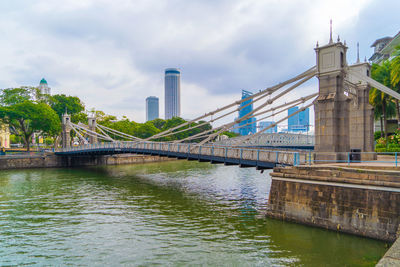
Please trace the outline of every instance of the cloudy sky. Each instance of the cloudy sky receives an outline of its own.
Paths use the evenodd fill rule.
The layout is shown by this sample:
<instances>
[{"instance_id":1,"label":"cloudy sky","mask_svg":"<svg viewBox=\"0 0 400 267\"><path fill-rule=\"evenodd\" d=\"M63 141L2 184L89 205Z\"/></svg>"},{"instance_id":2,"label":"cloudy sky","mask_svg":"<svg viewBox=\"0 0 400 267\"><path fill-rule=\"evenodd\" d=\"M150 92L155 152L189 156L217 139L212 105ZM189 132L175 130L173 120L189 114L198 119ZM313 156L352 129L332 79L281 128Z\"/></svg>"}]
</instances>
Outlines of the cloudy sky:
<instances>
[{"instance_id":1,"label":"cloudy sky","mask_svg":"<svg viewBox=\"0 0 400 267\"><path fill-rule=\"evenodd\" d=\"M46 78L54 94L61 93L80 97L88 108L95 108L120 117L124 115L138 122L145 121L145 97L152 95L160 97L160 115L164 117L164 69L170 67L181 68L182 117L191 118L240 98L241 88L255 92L292 77L315 64L314 48L317 41L321 44L327 43L329 36L329 20L333 18L333 33L346 41L349 47L348 62L353 63L356 59L356 43L360 41L360 53L362 58L372 56L372 41L385 36L393 36L400 31L400 0L338 0L332 1L290 0L82 0L5 0L0 2L1 13L0 20L1 41L0 46L0 89L25 85L36 86L42 77ZM317 90L316 82L312 81L288 97L295 98Z\"/></svg>"}]
</instances>

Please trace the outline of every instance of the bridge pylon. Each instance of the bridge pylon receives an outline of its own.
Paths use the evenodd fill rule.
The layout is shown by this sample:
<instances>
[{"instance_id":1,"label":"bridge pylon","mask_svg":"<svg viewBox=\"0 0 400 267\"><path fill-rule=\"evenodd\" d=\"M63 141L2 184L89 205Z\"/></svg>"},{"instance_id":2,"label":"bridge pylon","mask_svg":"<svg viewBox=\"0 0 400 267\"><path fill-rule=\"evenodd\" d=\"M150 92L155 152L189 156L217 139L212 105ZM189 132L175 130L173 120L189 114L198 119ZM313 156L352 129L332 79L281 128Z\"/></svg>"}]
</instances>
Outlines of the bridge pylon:
<instances>
[{"instance_id":1,"label":"bridge pylon","mask_svg":"<svg viewBox=\"0 0 400 267\"><path fill-rule=\"evenodd\" d=\"M69 148L71 144L71 140L70 136L71 126L70 127L71 118L70 116L67 112L63 114L62 119L62 148Z\"/></svg>"},{"instance_id":2,"label":"bridge pylon","mask_svg":"<svg viewBox=\"0 0 400 267\"><path fill-rule=\"evenodd\" d=\"M350 125L349 129L350 143L350 148L360 149L363 152L374 152L374 108L369 102L369 94L371 87L366 81L360 81L353 76L348 75L347 79L353 86L349 88L349 96L352 100L350 107ZM349 70L354 71L367 76L370 76L370 72L371 68L370 64L366 62L362 63L358 61L356 64L349 66ZM371 160L376 159L376 155L372 153L366 154L365 153L361 155L361 160Z\"/></svg>"},{"instance_id":3,"label":"bridge pylon","mask_svg":"<svg viewBox=\"0 0 400 267\"><path fill-rule=\"evenodd\" d=\"M339 37L337 42L330 41L327 45L315 48L317 64L317 76L319 80L319 95L314 102L315 118L315 159L323 161L332 161L336 162L347 161L348 153L353 149L357 149L361 152L373 152L373 109L368 100L369 92L370 88L368 84L360 82L357 80L352 81L352 77L348 74L349 69L356 70L359 72L365 72L369 77L370 67L368 63L358 63L352 66L348 66L346 59L347 46L340 41ZM369 157L364 154L363 157ZM370 156L375 157L372 153Z\"/></svg>"},{"instance_id":4,"label":"bridge pylon","mask_svg":"<svg viewBox=\"0 0 400 267\"><path fill-rule=\"evenodd\" d=\"M88 117L88 126L90 131L95 132L96 132L96 125L97 127L96 117ZM98 136L91 135L90 134L89 139L90 144L94 144L98 142L97 137Z\"/></svg>"}]
</instances>

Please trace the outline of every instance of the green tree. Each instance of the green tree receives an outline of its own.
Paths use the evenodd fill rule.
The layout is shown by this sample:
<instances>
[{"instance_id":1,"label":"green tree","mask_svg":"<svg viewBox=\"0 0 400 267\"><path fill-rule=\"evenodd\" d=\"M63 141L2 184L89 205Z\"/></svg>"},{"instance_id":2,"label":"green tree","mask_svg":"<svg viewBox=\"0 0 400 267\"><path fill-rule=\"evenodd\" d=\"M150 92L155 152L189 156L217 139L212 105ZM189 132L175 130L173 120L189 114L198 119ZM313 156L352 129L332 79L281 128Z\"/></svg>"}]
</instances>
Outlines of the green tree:
<instances>
[{"instance_id":1,"label":"green tree","mask_svg":"<svg viewBox=\"0 0 400 267\"><path fill-rule=\"evenodd\" d=\"M391 73L390 71L391 77L391 82L392 88L394 88L399 94L400 92L400 46L397 46L392 55L394 58L390 61L391 69ZM400 119L399 122L400 124Z\"/></svg>"},{"instance_id":2,"label":"green tree","mask_svg":"<svg viewBox=\"0 0 400 267\"><path fill-rule=\"evenodd\" d=\"M11 88L3 89L1 90L0 99L0 103L5 106L8 106L16 104L21 103L27 100L33 100L37 95L38 89L34 87L20 87L18 88Z\"/></svg>"},{"instance_id":3,"label":"green tree","mask_svg":"<svg viewBox=\"0 0 400 267\"><path fill-rule=\"evenodd\" d=\"M374 114L375 119L380 119L381 123L381 133L385 134L386 139L388 135L387 130L387 119L392 116L396 114L399 116L398 110L391 97L375 88L372 88L370 92L369 100L371 104L375 107ZM384 61L381 65L373 64L371 70L371 75L373 79L377 81L390 88L391 86L391 81L390 74L391 70L389 61Z\"/></svg>"},{"instance_id":4,"label":"green tree","mask_svg":"<svg viewBox=\"0 0 400 267\"><path fill-rule=\"evenodd\" d=\"M151 122L157 129L161 130L165 124L166 122L165 120L158 118L151 121Z\"/></svg>"},{"instance_id":5,"label":"green tree","mask_svg":"<svg viewBox=\"0 0 400 267\"><path fill-rule=\"evenodd\" d=\"M145 122L147 123L138 124L138 125L135 136L139 137L140 138L146 138L154 135L160 132L151 122Z\"/></svg>"},{"instance_id":6,"label":"green tree","mask_svg":"<svg viewBox=\"0 0 400 267\"><path fill-rule=\"evenodd\" d=\"M59 134L61 130L61 125L60 120L55 111L51 107L44 103L35 103L29 100L25 100L24 102L18 103L12 105L0 107L0 118L10 126L11 133L22 138L28 151L30 151L30 144L31 138L34 132L44 135L47 134L51 136Z\"/></svg>"},{"instance_id":7,"label":"green tree","mask_svg":"<svg viewBox=\"0 0 400 267\"><path fill-rule=\"evenodd\" d=\"M79 121L74 121L74 116L84 111L85 107L83 103L78 97L74 96L67 96L63 94L60 94L56 95L50 96L50 105L52 109L56 112L60 119L61 119L63 114L67 111L72 117L73 122L77 122ZM76 116L75 117L75 119L79 119L82 117Z\"/></svg>"}]
</instances>

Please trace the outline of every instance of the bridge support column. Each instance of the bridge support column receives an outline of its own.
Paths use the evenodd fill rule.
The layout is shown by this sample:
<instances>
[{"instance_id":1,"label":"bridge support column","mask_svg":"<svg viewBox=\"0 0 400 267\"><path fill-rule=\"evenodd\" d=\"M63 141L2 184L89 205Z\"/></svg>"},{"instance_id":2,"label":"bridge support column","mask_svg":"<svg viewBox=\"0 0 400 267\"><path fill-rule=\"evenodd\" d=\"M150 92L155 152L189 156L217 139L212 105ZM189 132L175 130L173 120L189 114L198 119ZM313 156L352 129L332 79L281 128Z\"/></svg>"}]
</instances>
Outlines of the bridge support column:
<instances>
[{"instance_id":1,"label":"bridge support column","mask_svg":"<svg viewBox=\"0 0 400 267\"><path fill-rule=\"evenodd\" d=\"M347 47L339 41L335 43L331 41L328 45L315 48L317 60L317 76L319 80L319 97L314 101L315 117L315 160L325 162L330 161L343 161L347 159L347 154L350 150L349 125L349 107L350 99L344 93L344 82L346 62L346 55Z\"/></svg>"},{"instance_id":2,"label":"bridge support column","mask_svg":"<svg viewBox=\"0 0 400 267\"><path fill-rule=\"evenodd\" d=\"M369 103L369 95L370 87L367 83L359 81L353 77L347 77L351 83L356 85L352 95L351 93L352 101L350 107L350 127L349 131L350 137L350 149L359 149L363 152L372 152L367 154L361 154L361 160L372 160L376 159L376 154L374 153L374 109ZM349 67L349 68L360 73L369 76L370 72L370 65L367 63L358 63Z\"/></svg>"},{"instance_id":3,"label":"bridge support column","mask_svg":"<svg viewBox=\"0 0 400 267\"><path fill-rule=\"evenodd\" d=\"M96 119L95 117L89 117L88 120L88 126L90 131L96 132L96 128L97 124ZM97 137L91 136L90 135L89 140L90 144L94 144L98 142Z\"/></svg>"},{"instance_id":4,"label":"bridge support column","mask_svg":"<svg viewBox=\"0 0 400 267\"><path fill-rule=\"evenodd\" d=\"M62 148L69 148L71 144L71 140L70 135L71 127L69 123L71 122L71 119L69 114L65 113L62 117Z\"/></svg>"}]
</instances>

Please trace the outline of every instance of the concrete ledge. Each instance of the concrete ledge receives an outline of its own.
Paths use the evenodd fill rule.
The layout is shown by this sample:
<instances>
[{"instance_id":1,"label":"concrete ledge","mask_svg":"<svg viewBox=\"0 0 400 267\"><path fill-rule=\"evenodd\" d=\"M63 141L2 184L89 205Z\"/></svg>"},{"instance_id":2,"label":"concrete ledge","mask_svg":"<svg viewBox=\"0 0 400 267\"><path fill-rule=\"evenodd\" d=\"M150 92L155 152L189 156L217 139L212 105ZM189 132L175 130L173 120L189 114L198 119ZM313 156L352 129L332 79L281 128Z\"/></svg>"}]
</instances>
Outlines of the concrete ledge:
<instances>
[{"instance_id":1,"label":"concrete ledge","mask_svg":"<svg viewBox=\"0 0 400 267\"><path fill-rule=\"evenodd\" d=\"M400 266L400 239L397 239L393 245L391 247L386 253L382 259L380 260L376 266L377 267L387 267Z\"/></svg>"}]
</instances>

